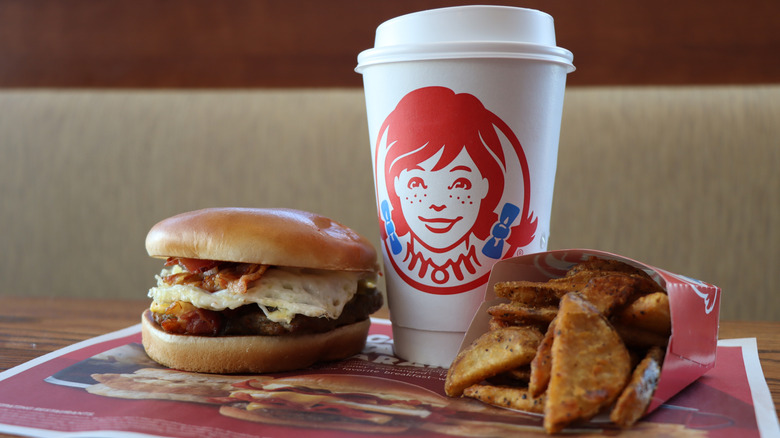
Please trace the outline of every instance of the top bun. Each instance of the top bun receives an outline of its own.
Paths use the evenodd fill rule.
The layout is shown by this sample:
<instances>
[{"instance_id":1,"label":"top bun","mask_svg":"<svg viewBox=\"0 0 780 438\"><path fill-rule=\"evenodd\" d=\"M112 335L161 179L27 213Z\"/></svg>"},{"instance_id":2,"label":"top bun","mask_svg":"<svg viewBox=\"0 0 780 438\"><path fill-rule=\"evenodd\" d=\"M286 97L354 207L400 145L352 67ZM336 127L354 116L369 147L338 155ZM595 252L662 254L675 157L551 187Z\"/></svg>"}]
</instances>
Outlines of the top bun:
<instances>
[{"instance_id":1,"label":"top bun","mask_svg":"<svg viewBox=\"0 0 780 438\"><path fill-rule=\"evenodd\" d=\"M146 248L149 255L158 258L177 257L332 270L377 271L377 253L370 242L349 228L327 218L313 213L288 209L210 208L180 214L161 221L152 227L146 238Z\"/></svg>"}]
</instances>

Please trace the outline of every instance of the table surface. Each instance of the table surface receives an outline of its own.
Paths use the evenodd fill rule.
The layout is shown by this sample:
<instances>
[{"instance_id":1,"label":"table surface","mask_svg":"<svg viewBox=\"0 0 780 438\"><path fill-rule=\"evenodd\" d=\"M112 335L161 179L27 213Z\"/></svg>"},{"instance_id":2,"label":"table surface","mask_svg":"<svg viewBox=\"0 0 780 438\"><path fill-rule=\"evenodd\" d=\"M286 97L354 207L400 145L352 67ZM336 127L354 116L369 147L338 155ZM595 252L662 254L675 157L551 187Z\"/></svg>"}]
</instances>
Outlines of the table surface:
<instances>
[{"instance_id":1,"label":"table surface","mask_svg":"<svg viewBox=\"0 0 780 438\"><path fill-rule=\"evenodd\" d=\"M122 300L55 298L33 298L0 296L0 372L53 351L90 338L134 325L140 322L140 315L149 304L149 300ZM721 321L719 335L721 339L756 337L760 362L770 390L776 411L780 405L780 322ZM388 318L387 309L383 308L373 316Z\"/></svg>"}]
</instances>

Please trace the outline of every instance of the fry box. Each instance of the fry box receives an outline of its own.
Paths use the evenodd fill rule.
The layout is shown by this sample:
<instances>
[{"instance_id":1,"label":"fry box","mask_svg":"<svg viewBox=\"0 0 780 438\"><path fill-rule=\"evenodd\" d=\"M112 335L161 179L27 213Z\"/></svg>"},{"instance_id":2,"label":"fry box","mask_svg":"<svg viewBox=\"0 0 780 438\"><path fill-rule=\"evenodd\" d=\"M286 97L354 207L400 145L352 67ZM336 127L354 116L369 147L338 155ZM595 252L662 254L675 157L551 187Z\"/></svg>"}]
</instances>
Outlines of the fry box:
<instances>
[{"instance_id":1,"label":"fry box","mask_svg":"<svg viewBox=\"0 0 780 438\"><path fill-rule=\"evenodd\" d=\"M465 335L460 350L466 347L487 330L490 317L487 313L487 308L508 300L496 297L493 286L499 282L516 280L543 281L564 276L566 271L574 265L592 256L621 261L644 270L667 291L669 297L672 326L671 334L656 391L645 415L655 409L711 369L715 363L720 302L720 288L682 275L676 274L618 255L590 249L572 249L536 253L503 260L493 266L486 288L485 299L475 316Z\"/></svg>"}]
</instances>

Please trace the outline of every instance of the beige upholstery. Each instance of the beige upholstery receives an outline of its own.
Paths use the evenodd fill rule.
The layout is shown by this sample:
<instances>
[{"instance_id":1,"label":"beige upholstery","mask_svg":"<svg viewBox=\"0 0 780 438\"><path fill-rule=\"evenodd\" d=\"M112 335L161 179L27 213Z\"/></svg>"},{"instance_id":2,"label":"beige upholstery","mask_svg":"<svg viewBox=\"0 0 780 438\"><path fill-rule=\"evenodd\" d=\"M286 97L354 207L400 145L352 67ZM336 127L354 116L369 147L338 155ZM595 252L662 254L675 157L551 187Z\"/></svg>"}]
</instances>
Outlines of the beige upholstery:
<instances>
[{"instance_id":1,"label":"beige upholstery","mask_svg":"<svg viewBox=\"0 0 780 438\"><path fill-rule=\"evenodd\" d=\"M209 206L284 206L320 212L351 226L378 242L363 95L360 89L297 90L171 91L3 90L0 94L0 247L0 294L143 298L161 264L146 257L144 235L155 221L182 211ZM722 318L780 320L780 267L780 86L752 87L658 88L568 88L566 96L549 248L587 247L613 251L723 287Z\"/></svg>"}]
</instances>

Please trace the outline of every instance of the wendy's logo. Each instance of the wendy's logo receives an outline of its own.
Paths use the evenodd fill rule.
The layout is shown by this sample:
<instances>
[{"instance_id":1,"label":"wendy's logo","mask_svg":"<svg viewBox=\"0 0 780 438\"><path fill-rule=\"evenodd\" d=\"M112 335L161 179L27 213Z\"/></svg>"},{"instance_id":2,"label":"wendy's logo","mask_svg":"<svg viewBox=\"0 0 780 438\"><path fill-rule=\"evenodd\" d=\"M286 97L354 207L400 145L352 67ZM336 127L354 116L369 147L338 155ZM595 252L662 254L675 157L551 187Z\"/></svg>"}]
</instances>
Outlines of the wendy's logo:
<instances>
[{"instance_id":1,"label":"wendy's logo","mask_svg":"<svg viewBox=\"0 0 780 438\"><path fill-rule=\"evenodd\" d=\"M375 151L374 164L380 225L385 253L403 281L416 288L432 294L456 294L472 290L486 283L492 264L499 259L517 255L534 239L538 222L530 210L530 176L524 152L517 138L507 124L489 110L473 95L456 93L445 87L424 87L408 93L387 117L379 130Z\"/></svg>"}]
</instances>

